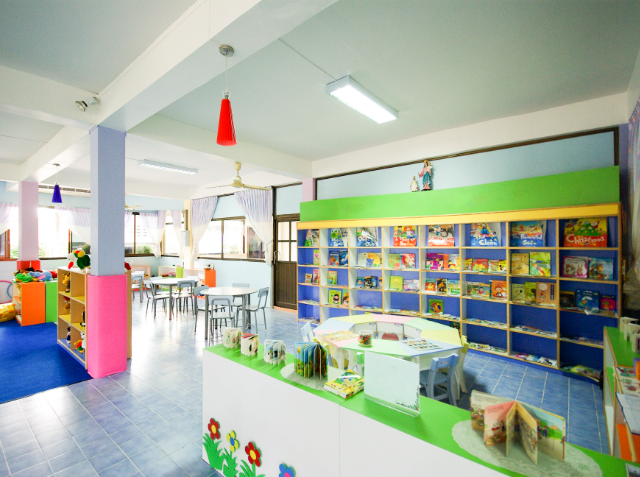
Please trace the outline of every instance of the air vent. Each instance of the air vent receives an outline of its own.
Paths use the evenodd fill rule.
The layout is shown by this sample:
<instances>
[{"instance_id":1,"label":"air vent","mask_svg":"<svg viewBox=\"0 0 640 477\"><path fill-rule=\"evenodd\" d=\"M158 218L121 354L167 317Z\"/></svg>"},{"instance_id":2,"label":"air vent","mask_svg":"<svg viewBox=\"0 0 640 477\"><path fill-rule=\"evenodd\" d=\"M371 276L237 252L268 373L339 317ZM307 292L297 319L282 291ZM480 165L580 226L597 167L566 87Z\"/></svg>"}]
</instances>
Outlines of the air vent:
<instances>
[{"instance_id":1,"label":"air vent","mask_svg":"<svg viewBox=\"0 0 640 477\"><path fill-rule=\"evenodd\" d=\"M60 187L61 192L70 195L90 195L90 190L86 189L64 187ZM49 191L54 189L54 185L39 184L39 191Z\"/></svg>"}]
</instances>

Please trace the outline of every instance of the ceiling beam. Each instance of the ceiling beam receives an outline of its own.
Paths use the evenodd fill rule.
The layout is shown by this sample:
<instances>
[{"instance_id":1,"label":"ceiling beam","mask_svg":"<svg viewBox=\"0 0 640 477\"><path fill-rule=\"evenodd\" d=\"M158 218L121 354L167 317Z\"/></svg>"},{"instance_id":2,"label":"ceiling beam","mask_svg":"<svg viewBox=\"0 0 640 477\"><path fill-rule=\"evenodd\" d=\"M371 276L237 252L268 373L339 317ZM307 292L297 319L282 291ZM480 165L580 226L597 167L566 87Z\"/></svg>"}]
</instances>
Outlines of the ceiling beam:
<instances>
[{"instance_id":1,"label":"ceiling beam","mask_svg":"<svg viewBox=\"0 0 640 477\"><path fill-rule=\"evenodd\" d=\"M282 175L296 179L311 177L312 167L310 161L296 157L242 141L238 141L237 145L232 147L219 146L216 142L217 136L214 132L202 129L160 116L156 114L129 131L129 136L136 136L195 151L199 151L215 156L215 160L222 162L240 162L259 170Z\"/></svg>"}]
</instances>

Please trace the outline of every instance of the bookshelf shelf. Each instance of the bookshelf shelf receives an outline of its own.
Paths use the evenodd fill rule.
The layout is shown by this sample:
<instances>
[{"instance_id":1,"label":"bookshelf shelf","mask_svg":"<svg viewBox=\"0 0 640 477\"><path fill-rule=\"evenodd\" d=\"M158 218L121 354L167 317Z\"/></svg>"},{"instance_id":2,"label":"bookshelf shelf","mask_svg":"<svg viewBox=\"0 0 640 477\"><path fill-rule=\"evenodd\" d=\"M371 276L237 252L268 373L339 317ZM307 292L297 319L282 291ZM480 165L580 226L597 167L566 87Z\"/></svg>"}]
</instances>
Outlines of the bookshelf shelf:
<instances>
[{"instance_id":1,"label":"bookshelf shelf","mask_svg":"<svg viewBox=\"0 0 640 477\"><path fill-rule=\"evenodd\" d=\"M307 229L317 230L317 245L298 248L300 282L312 268L318 269L321 283L326 283L328 268L337 271L339 285L298 283L299 319L320 322L333 317L371 313L385 313L409 316L456 324L469 341L492 349L470 348L489 354L527 362L547 368L559 369L560 363L573 362L578 348L593 368L603 360L601 345L561 338L561 332L567 335L597 337L604 326L611 326L612 319L619 319L619 313L586 313L581 310L570 310L559 306L561 292L591 291L606 295L614 295L620 308L621 248L620 203L584 206L448 216L412 217L408 220L415 232L415 241L406 247L394 242L394 225L405 225L402 218L305 222L298 223L298 243L304 245ZM608 247L562 247L566 220L603 216L607 224ZM615 280L578 279L563 276L563 259L568 256L584 256L592 258L613 258ZM510 241L511 224L521 221L542 221L546 224L543 247L517 246ZM544 251L549 257L550 276L511 273L513 253L529 254ZM498 232L499 246L492 247L471 246L471 224L489 220L491 230ZM513 285L522 294L520 287L528 283L553 286L550 307L530 297L531 287L526 288L528 302L513 301ZM494 281L505 282L507 299L467 295L467 285L471 283L486 284L488 289ZM428 243L428 225L453 223L454 232L452 244L435 246ZM506 261L506 272L481 272L464 269L468 259ZM426 293L424 285L445 279L459 281L460 294ZM349 307L326 305L328 288L349 292ZM414 292L390 289L392 277L401 277L405 280L419 280L421 290ZM372 247L358 245L356 232L359 227L374 229L378 245ZM348 266L330 266L328 262L330 250L347 250ZM357 267L359 253L379 254L379 267ZM415 269L396 268L399 254L415 254ZM330 229L341 228L346 247L329 246ZM559 366L551 366L514 356L525 352L552 360ZM377 277L379 288L354 287L356 280L369 277ZM515 329L516 325L556 331L556 337ZM444 257L439 271L429 267L437 260L427 254L456 255L455 259ZM459 270L448 270L447 260L459 264ZM500 326L467 320L474 319L504 323ZM313 250L320 251L318 264L306 263L318 259ZM449 317L430 313L439 309ZM594 316L573 318L570 313ZM582 345L576 348L561 342ZM310 305L308 299L319 303Z\"/></svg>"}]
</instances>

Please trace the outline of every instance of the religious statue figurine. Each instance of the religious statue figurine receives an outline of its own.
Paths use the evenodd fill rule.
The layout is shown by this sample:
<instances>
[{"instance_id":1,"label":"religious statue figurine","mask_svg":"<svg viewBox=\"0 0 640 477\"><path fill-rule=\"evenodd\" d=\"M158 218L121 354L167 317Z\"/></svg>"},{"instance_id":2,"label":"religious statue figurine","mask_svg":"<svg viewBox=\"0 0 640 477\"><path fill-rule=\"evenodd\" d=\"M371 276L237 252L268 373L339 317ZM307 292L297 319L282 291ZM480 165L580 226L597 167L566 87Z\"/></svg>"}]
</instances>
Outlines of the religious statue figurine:
<instances>
[{"instance_id":1,"label":"religious statue figurine","mask_svg":"<svg viewBox=\"0 0 640 477\"><path fill-rule=\"evenodd\" d=\"M413 176L413 179L410 185L410 189L412 193L413 192L419 191L419 187L418 183L415 178L415 176Z\"/></svg>"},{"instance_id":2,"label":"religious statue figurine","mask_svg":"<svg viewBox=\"0 0 640 477\"><path fill-rule=\"evenodd\" d=\"M424 166L422 170L419 174L420 177L422 177L423 184L422 189L423 191L428 190L432 190L432 186L433 168L429 161L425 160L424 162Z\"/></svg>"}]
</instances>

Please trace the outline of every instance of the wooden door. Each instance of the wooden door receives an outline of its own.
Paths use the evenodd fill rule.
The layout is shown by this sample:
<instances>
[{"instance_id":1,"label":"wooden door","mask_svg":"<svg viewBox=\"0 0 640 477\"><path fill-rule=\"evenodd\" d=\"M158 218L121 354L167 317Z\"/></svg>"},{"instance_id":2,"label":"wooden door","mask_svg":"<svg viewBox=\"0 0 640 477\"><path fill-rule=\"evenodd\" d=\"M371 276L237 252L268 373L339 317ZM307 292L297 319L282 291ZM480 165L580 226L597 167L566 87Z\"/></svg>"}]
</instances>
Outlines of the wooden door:
<instances>
[{"instance_id":1,"label":"wooden door","mask_svg":"<svg viewBox=\"0 0 640 477\"><path fill-rule=\"evenodd\" d=\"M275 287L274 302L275 306L293 309L297 309L297 224L299 220L299 215L276 216L275 251Z\"/></svg>"}]
</instances>

